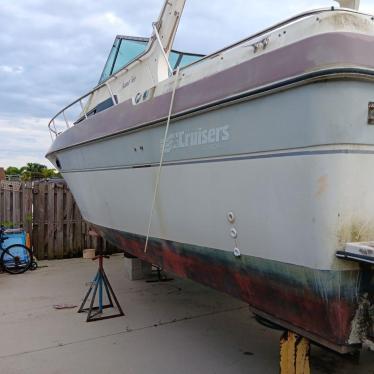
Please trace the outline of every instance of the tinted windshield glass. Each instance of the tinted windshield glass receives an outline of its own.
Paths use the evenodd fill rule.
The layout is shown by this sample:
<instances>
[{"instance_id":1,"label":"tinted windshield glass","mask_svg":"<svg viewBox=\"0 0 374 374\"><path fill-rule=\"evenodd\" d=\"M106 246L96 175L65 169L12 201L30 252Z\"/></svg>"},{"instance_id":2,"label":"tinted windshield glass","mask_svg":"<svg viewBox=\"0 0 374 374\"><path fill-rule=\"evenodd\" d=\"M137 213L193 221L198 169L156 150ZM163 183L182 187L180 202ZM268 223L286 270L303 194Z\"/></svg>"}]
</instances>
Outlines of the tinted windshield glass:
<instances>
[{"instance_id":1,"label":"tinted windshield glass","mask_svg":"<svg viewBox=\"0 0 374 374\"><path fill-rule=\"evenodd\" d=\"M116 59L113 69L112 74L116 73L118 71L123 67L133 60L138 56L146 50L147 42L131 40L122 39Z\"/></svg>"},{"instance_id":2,"label":"tinted windshield glass","mask_svg":"<svg viewBox=\"0 0 374 374\"><path fill-rule=\"evenodd\" d=\"M113 74L117 72L145 51L149 38L144 38L126 37L118 36L115 41L99 81L99 83L103 82ZM178 66L183 67L202 58L204 55L186 54L182 52L171 51L169 57L170 64L173 70L177 68Z\"/></svg>"},{"instance_id":3,"label":"tinted windshield glass","mask_svg":"<svg viewBox=\"0 0 374 374\"><path fill-rule=\"evenodd\" d=\"M172 68L174 71L178 66L182 68L196 61L200 60L203 56L203 55L186 54L182 52L172 51L171 52L169 56L169 61Z\"/></svg>"},{"instance_id":4,"label":"tinted windshield glass","mask_svg":"<svg viewBox=\"0 0 374 374\"><path fill-rule=\"evenodd\" d=\"M117 37L115 41L101 76L99 82L100 83L104 81L123 67L133 60L138 56L145 51L149 39L140 40L126 39L125 38Z\"/></svg>"},{"instance_id":5,"label":"tinted windshield glass","mask_svg":"<svg viewBox=\"0 0 374 374\"><path fill-rule=\"evenodd\" d=\"M169 55L169 62L172 69L175 70L178 65L180 57L180 53L172 51L171 51Z\"/></svg>"},{"instance_id":6,"label":"tinted windshield glass","mask_svg":"<svg viewBox=\"0 0 374 374\"><path fill-rule=\"evenodd\" d=\"M114 43L106 63L104 69L100 78L99 83L105 80L112 74L112 70L115 59L117 53L118 47L120 40L118 39L116 39Z\"/></svg>"},{"instance_id":7,"label":"tinted windshield glass","mask_svg":"<svg viewBox=\"0 0 374 374\"><path fill-rule=\"evenodd\" d=\"M196 61L200 60L203 56L199 55L185 54L183 54L183 56L179 66L182 67L186 66Z\"/></svg>"}]
</instances>

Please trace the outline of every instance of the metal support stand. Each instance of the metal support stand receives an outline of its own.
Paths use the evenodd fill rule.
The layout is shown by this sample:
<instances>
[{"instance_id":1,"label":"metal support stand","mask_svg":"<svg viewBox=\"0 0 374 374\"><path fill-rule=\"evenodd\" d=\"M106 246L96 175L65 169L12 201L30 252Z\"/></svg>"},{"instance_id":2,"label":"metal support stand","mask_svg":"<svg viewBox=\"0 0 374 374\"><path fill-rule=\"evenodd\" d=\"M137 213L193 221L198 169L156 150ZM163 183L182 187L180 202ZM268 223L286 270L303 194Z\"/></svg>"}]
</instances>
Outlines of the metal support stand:
<instances>
[{"instance_id":1,"label":"metal support stand","mask_svg":"<svg viewBox=\"0 0 374 374\"><path fill-rule=\"evenodd\" d=\"M310 350L310 344L309 340L290 331L286 331L282 336L280 340L280 374L310 374L310 366L309 362Z\"/></svg>"},{"instance_id":2,"label":"metal support stand","mask_svg":"<svg viewBox=\"0 0 374 374\"><path fill-rule=\"evenodd\" d=\"M162 275L161 271L163 270L159 267L154 265L152 265L156 267L157 274L157 278L155 279L149 279L145 281L148 283L166 282L172 281L174 280L173 278L169 278L165 275Z\"/></svg>"},{"instance_id":3,"label":"metal support stand","mask_svg":"<svg viewBox=\"0 0 374 374\"><path fill-rule=\"evenodd\" d=\"M86 322L88 322L106 319L122 316L125 315L117 299L106 275L103 266L103 258L109 258L109 256L103 255L98 255L93 258L93 260L99 259L99 267L96 275L88 290L80 307L77 313L88 312ZM118 313L104 316L97 316L102 314L104 309L110 308L114 308L113 300L118 310ZM103 287L104 287L107 297L109 304L103 306ZM92 291L93 291L91 301L89 307L85 308L85 305ZM98 289L98 306L94 306L95 299L97 292Z\"/></svg>"}]
</instances>

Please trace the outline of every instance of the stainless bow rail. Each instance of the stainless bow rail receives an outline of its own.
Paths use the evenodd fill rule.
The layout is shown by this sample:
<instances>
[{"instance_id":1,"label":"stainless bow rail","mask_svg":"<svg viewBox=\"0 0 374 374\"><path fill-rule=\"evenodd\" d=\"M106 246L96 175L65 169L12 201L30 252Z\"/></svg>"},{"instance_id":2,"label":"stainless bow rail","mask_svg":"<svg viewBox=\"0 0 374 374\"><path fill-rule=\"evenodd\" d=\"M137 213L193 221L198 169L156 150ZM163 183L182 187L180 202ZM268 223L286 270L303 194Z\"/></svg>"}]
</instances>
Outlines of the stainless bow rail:
<instances>
[{"instance_id":1,"label":"stainless bow rail","mask_svg":"<svg viewBox=\"0 0 374 374\"><path fill-rule=\"evenodd\" d=\"M55 121L61 114L63 117L66 125L66 129L70 128L69 122L66 116L66 111L71 108L78 103L79 103L83 114L86 119L88 116L87 111L82 101L86 98L91 95L102 87L106 86L112 101L113 105L117 105L113 92L108 81L106 81L96 87L66 106L61 110L49 121L48 126L52 141L61 133L57 129Z\"/></svg>"}]
</instances>

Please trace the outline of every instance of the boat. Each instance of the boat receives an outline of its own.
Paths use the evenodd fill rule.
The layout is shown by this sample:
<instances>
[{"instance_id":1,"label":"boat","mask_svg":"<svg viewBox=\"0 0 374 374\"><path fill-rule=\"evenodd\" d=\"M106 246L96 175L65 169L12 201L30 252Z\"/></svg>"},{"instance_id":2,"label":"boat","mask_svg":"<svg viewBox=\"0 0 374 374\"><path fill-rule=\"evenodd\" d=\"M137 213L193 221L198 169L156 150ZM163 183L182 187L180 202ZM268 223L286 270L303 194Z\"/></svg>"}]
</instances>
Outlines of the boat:
<instances>
[{"instance_id":1,"label":"boat","mask_svg":"<svg viewBox=\"0 0 374 374\"><path fill-rule=\"evenodd\" d=\"M346 8L334 7L304 12L206 56L173 50L173 43L184 6L185 0L167 0L149 38L116 37L99 82L96 87L58 112L48 124L53 142L46 156L62 174L73 194L83 216L101 236L133 256L161 267L166 271L195 281L245 301L257 316L340 353L350 352L373 340L374 296L374 173L374 16L358 11L358 0L339 1ZM79 111L72 121L69 112L78 105Z\"/></svg>"}]
</instances>

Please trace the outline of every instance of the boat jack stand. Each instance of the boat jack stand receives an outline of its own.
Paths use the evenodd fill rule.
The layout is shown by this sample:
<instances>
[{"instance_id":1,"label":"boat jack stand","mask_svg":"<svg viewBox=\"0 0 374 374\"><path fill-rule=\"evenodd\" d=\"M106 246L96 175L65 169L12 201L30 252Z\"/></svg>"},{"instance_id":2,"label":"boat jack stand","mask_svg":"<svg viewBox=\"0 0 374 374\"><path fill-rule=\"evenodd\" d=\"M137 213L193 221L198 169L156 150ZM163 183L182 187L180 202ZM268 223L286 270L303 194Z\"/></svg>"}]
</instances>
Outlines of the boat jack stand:
<instances>
[{"instance_id":1,"label":"boat jack stand","mask_svg":"<svg viewBox=\"0 0 374 374\"><path fill-rule=\"evenodd\" d=\"M95 277L89 288L79 309L77 313L88 312L86 322L88 322L106 319L122 316L124 316L124 313L117 299L106 275L103 266L103 258L109 258L109 256L103 255L98 255L93 258L93 260L99 259L99 267ZM103 309L112 308L114 307L113 300L118 310L118 313L104 316L97 316L103 314ZM109 304L103 306L103 285L105 290ZM93 292L90 304L88 308L85 308L85 305L92 291ZM94 303L97 292L99 289L98 296L98 306L94 306Z\"/></svg>"},{"instance_id":2,"label":"boat jack stand","mask_svg":"<svg viewBox=\"0 0 374 374\"><path fill-rule=\"evenodd\" d=\"M282 336L280 340L280 374L310 374L310 366L309 362L310 348L310 344L309 340L305 338L290 331L286 331Z\"/></svg>"},{"instance_id":3,"label":"boat jack stand","mask_svg":"<svg viewBox=\"0 0 374 374\"><path fill-rule=\"evenodd\" d=\"M172 281L175 279L171 278L167 278L169 277L166 275L162 275L162 269L160 267L156 266L155 265L157 273L157 278L155 279L149 279L145 281L148 283L166 282Z\"/></svg>"}]
</instances>

